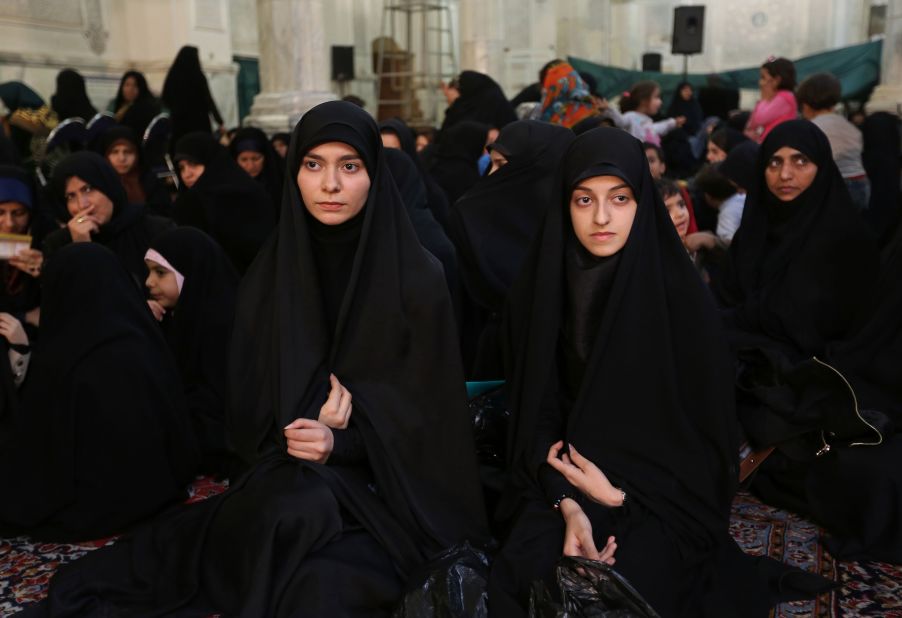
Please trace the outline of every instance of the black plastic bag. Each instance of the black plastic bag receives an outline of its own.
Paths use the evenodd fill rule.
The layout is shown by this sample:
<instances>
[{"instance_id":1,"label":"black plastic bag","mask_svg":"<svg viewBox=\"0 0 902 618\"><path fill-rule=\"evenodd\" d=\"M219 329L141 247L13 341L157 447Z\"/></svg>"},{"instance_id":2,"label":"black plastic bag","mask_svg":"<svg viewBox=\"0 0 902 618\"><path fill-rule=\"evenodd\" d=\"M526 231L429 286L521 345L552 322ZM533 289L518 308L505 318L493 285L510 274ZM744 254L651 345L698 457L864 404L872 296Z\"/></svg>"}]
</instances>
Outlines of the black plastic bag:
<instances>
[{"instance_id":1,"label":"black plastic bag","mask_svg":"<svg viewBox=\"0 0 902 618\"><path fill-rule=\"evenodd\" d=\"M468 405L473 424L474 438L478 460L481 466L488 466L504 470L508 426L510 415L502 382L502 385L496 387L469 400Z\"/></svg>"},{"instance_id":2,"label":"black plastic bag","mask_svg":"<svg viewBox=\"0 0 902 618\"><path fill-rule=\"evenodd\" d=\"M421 582L419 586L407 592L393 614L393 618L487 618L487 589L489 569L489 560L486 554L465 543L448 550L439 555L425 566L422 573L414 577L412 581Z\"/></svg>"},{"instance_id":3,"label":"black plastic bag","mask_svg":"<svg viewBox=\"0 0 902 618\"><path fill-rule=\"evenodd\" d=\"M629 583L626 579L604 563L575 557L563 557L556 568L556 578L560 589L561 603L556 602L542 582L536 582L533 586L530 601L530 618L660 618L658 614Z\"/></svg>"}]
</instances>

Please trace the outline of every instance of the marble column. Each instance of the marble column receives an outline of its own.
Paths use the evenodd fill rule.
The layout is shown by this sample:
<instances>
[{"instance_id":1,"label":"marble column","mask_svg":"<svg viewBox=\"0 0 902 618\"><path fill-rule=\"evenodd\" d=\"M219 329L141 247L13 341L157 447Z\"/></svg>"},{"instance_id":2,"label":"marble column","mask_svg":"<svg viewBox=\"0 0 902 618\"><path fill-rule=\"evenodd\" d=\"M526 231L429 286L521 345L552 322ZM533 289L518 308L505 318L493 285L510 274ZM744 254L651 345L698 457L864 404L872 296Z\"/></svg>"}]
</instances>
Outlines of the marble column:
<instances>
[{"instance_id":1,"label":"marble column","mask_svg":"<svg viewBox=\"0 0 902 618\"><path fill-rule=\"evenodd\" d=\"M324 0L257 0L257 26L259 35L261 91L255 98L246 124L258 127L269 133L291 130L304 113L319 103L338 98L330 90L330 57L325 37Z\"/></svg>"},{"instance_id":2,"label":"marble column","mask_svg":"<svg viewBox=\"0 0 902 618\"><path fill-rule=\"evenodd\" d=\"M881 84L875 89L867 106L868 113L879 111L885 111L902 116L902 0L890 0L887 4L887 12L882 54L881 71Z\"/></svg>"},{"instance_id":3,"label":"marble column","mask_svg":"<svg viewBox=\"0 0 902 618\"><path fill-rule=\"evenodd\" d=\"M504 4L502 0L460 0L459 11L460 70L469 69L490 75L494 80L503 85L506 79L504 28Z\"/></svg>"}]
</instances>

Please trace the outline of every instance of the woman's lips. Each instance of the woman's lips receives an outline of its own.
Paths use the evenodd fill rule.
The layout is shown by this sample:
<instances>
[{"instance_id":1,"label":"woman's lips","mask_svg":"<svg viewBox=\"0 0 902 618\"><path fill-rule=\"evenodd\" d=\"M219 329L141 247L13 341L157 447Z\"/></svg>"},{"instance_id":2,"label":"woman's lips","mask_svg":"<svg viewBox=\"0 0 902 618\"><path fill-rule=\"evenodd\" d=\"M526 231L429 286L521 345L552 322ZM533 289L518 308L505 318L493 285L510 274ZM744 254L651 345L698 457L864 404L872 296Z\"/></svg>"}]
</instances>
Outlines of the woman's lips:
<instances>
[{"instance_id":1,"label":"woman's lips","mask_svg":"<svg viewBox=\"0 0 902 618\"><path fill-rule=\"evenodd\" d=\"M320 202L317 204L322 210L335 211L339 210L345 205L337 202Z\"/></svg>"},{"instance_id":2,"label":"woman's lips","mask_svg":"<svg viewBox=\"0 0 902 618\"><path fill-rule=\"evenodd\" d=\"M611 232L597 232L592 234L591 233L592 238L598 241L605 241L609 240L615 236L615 233Z\"/></svg>"}]
</instances>

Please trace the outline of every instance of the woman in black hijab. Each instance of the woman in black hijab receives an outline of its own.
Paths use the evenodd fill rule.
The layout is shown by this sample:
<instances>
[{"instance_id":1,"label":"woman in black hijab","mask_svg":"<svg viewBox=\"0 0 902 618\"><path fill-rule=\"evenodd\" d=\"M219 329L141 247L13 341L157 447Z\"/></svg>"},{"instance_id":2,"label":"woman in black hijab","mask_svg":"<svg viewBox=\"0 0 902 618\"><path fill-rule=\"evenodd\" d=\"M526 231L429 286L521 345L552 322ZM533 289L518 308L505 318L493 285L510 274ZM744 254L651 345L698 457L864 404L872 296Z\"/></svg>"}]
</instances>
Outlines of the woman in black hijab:
<instances>
[{"instance_id":1,"label":"woman in black hijab","mask_svg":"<svg viewBox=\"0 0 902 618\"><path fill-rule=\"evenodd\" d=\"M462 332L465 363L468 379L497 379L503 375L497 341L497 326L509 289L519 272L528 251L544 219L549 204L555 201L554 172L574 136L571 131L560 126L533 120L524 120L508 124L490 146L493 160L504 161L503 166L478 180L470 190L454 203L451 210L449 233L460 255L462 279L468 296L466 319Z\"/></svg>"},{"instance_id":2,"label":"woman in black hijab","mask_svg":"<svg viewBox=\"0 0 902 618\"><path fill-rule=\"evenodd\" d=\"M145 165L142 145L134 130L126 126L113 126L99 135L93 149L106 159L115 170L126 192L128 203L144 204L146 210L153 214L165 217L171 216L172 204L169 188L154 172Z\"/></svg>"},{"instance_id":3,"label":"woman in black hijab","mask_svg":"<svg viewBox=\"0 0 902 618\"><path fill-rule=\"evenodd\" d=\"M264 132L256 127L246 127L237 131L229 144L229 152L243 170L263 186L272 203L273 216L277 222L281 207L284 170L285 164L284 160L277 155L272 145Z\"/></svg>"},{"instance_id":4,"label":"woman in black hijab","mask_svg":"<svg viewBox=\"0 0 902 618\"><path fill-rule=\"evenodd\" d=\"M52 582L48 607L54 615L73 615L89 605L99 611L125 611L149 615L215 611L239 616L388 616L400 596L402 582L437 551L466 539L479 543L487 537L450 303L439 266L420 245L385 166L377 125L365 111L349 103L333 101L308 111L293 132L280 226L246 276L239 293L230 364L230 436L240 455L254 466L222 495L171 512L140 533L61 569ZM315 447L329 435L334 443Z\"/></svg>"},{"instance_id":5,"label":"woman in black hijab","mask_svg":"<svg viewBox=\"0 0 902 618\"><path fill-rule=\"evenodd\" d=\"M458 96L449 102L441 128L442 132L461 122L468 121L485 124L492 128L500 129L517 119L512 107L500 86L490 76L466 69L448 88Z\"/></svg>"},{"instance_id":6,"label":"woman in black hijab","mask_svg":"<svg viewBox=\"0 0 902 618\"><path fill-rule=\"evenodd\" d=\"M64 69L56 76L56 90L51 99L51 107L58 117L60 121L71 118L78 117L86 122L90 121L97 112L96 108L91 103L86 92L85 80L81 74L71 69Z\"/></svg>"},{"instance_id":7,"label":"woman in black hijab","mask_svg":"<svg viewBox=\"0 0 902 618\"><path fill-rule=\"evenodd\" d=\"M40 343L33 356L24 388L22 412L2 427L0 523L1 536L27 534L40 539L83 541L121 533L127 526L152 515L171 502L183 499L196 468L197 456L174 363L164 341L145 304L120 261L109 250L93 243L80 243L63 249L44 271Z\"/></svg>"},{"instance_id":8,"label":"woman in black hijab","mask_svg":"<svg viewBox=\"0 0 902 618\"><path fill-rule=\"evenodd\" d=\"M562 160L556 206L549 210L541 236L511 294L509 329L511 348L509 380L513 425L511 455L513 497L519 500L519 516L493 567L489 591L490 612L498 616L525 616L532 580L541 578L552 585L554 565L563 553L612 562L662 616L699 615L716 591L737 607L719 607L719 615L740 615L749 601L723 592L726 582L716 582L715 560L735 547L728 534L730 506L736 485L738 444L728 351L713 304L684 249L655 187L640 142L621 130L600 128L576 137Z\"/></svg>"},{"instance_id":9,"label":"woman in black hijab","mask_svg":"<svg viewBox=\"0 0 902 618\"><path fill-rule=\"evenodd\" d=\"M434 148L428 170L434 180L444 191L451 206L479 180L478 161L485 149L489 126L478 122L462 121L442 133L440 141ZM440 221L447 230L447 222Z\"/></svg>"},{"instance_id":10,"label":"woman in black hijab","mask_svg":"<svg viewBox=\"0 0 902 618\"><path fill-rule=\"evenodd\" d=\"M151 307L161 326L178 365L192 423L202 456L201 471L229 476L232 460L226 443L225 410L228 352L239 277L228 258L214 240L197 228L183 227L165 232L154 239L145 257L149 272L147 283Z\"/></svg>"},{"instance_id":11,"label":"woman in black hijab","mask_svg":"<svg viewBox=\"0 0 902 618\"><path fill-rule=\"evenodd\" d=\"M197 131L211 133L210 115L212 115L221 133L224 122L213 99L206 77L202 70L197 47L184 45L179 51L165 78L161 98L164 105L169 111L172 124L172 131L169 143L174 146L186 134Z\"/></svg>"},{"instance_id":12,"label":"woman in black hijab","mask_svg":"<svg viewBox=\"0 0 902 618\"><path fill-rule=\"evenodd\" d=\"M694 135L701 127L704 119L701 106L695 96L693 86L688 82L681 82L676 88L671 102L666 114L666 117L674 118L680 116L686 117L686 121L682 128L687 134Z\"/></svg>"},{"instance_id":13,"label":"woman in black hijab","mask_svg":"<svg viewBox=\"0 0 902 618\"><path fill-rule=\"evenodd\" d=\"M52 186L59 202L58 220L67 222L65 226L49 234L43 242L44 257L49 262L60 248L71 243L96 242L105 246L118 256L140 290L147 275L144 259L144 255L152 239L161 232L174 226L171 220L146 214L143 205L129 203L126 192L116 172L108 162L95 152L84 151L69 155L54 168Z\"/></svg>"},{"instance_id":14,"label":"woman in black hijab","mask_svg":"<svg viewBox=\"0 0 902 618\"><path fill-rule=\"evenodd\" d=\"M131 129L136 136L142 136L153 118L159 114L161 110L160 102L149 89L145 76L140 72L132 70L126 72L121 79L111 110L115 115L117 123Z\"/></svg>"},{"instance_id":15,"label":"woman in black hijab","mask_svg":"<svg viewBox=\"0 0 902 618\"><path fill-rule=\"evenodd\" d=\"M39 277L44 258L39 251L29 248L8 259L0 260L0 313L9 313L24 325L29 324L35 329L29 331L29 336L34 336L39 315L40 293ZM8 165L0 165L0 233L32 236L32 246L36 246L36 232L40 232L37 222L37 205L32 176L22 168Z\"/></svg>"},{"instance_id":16,"label":"woman in black hijab","mask_svg":"<svg viewBox=\"0 0 902 618\"><path fill-rule=\"evenodd\" d=\"M449 208L448 198L444 191L426 170L426 167L417 150L415 134L405 122L398 118L391 118L380 123L379 126L384 148L398 148L408 155L415 164L425 186L427 205L436 220L443 228L447 225Z\"/></svg>"},{"instance_id":17,"label":"woman in black hijab","mask_svg":"<svg viewBox=\"0 0 902 618\"><path fill-rule=\"evenodd\" d=\"M175 147L175 158L183 184L182 191L173 206L174 219L181 225L197 227L212 236L223 248L240 274L245 272L255 257L276 223L271 201L262 185L245 173L224 147L210 133L196 132L184 136Z\"/></svg>"}]
</instances>

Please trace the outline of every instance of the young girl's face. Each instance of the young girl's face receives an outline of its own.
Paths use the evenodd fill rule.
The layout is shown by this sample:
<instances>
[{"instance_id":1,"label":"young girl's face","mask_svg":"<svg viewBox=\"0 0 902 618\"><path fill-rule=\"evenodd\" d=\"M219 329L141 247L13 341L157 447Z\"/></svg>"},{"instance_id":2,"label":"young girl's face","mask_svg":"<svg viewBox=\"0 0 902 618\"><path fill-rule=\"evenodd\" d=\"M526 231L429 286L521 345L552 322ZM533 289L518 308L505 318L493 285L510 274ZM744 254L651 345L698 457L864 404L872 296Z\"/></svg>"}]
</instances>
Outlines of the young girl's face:
<instances>
[{"instance_id":1,"label":"young girl's face","mask_svg":"<svg viewBox=\"0 0 902 618\"><path fill-rule=\"evenodd\" d=\"M661 96L660 89L656 88L649 99L645 103L645 113L650 116L655 116L659 111L663 103Z\"/></svg>"},{"instance_id":2,"label":"young girl's face","mask_svg":"<svg viewBox=\"0 0 902 618\"><path fill-rule=\"evenodd\" d=\"M174 308L178 301L180 293L175 274L170 270L153 260L145 259L149 274L146 280L146 284L151 298L161 305L165 309L170 310Z\"/></svg>"},{"instance_id":3,"label":"young girl's face","mask_svg":"<svg viewBox=\"0 0 902 618\"><path fill-rule=\"evenodd\" d=\"M680 238L682 239L687 235L690 220L689 213L682 196L679 192L663 200L665 205Z\"/></svg>"},{"instance_id":4,"label":"young girl's face","mask_svg":"<svg viewBox=\"0 0 902 618\"><path fill-rule=\"evenodd\" d=\"M615 176L595 176L580 181L571 194L570 207L571 219L575 235L582 245L593 255L600 257L607 257L615 254L623 248L629 236L637 208L637 203L632 190L626 182Z\"/></svg>"}]
</instances>

